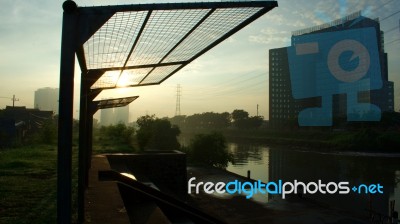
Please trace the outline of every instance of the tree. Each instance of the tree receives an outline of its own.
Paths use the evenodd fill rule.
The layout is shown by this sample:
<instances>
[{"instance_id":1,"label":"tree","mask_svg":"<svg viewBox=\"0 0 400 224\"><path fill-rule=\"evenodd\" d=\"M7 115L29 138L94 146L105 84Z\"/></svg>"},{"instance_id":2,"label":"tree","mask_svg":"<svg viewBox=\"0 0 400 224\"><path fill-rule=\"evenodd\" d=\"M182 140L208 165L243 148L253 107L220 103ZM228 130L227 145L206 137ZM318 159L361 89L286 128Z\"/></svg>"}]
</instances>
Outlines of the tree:
<instances>
[{"instance_id":1,"label":"tree","mask_svg":"<svg viewBox=\"0 0 400 224\"><path fill-rule=\"evenodd\" d=\"M44 122L42 126L38 131L37 133L38 135L38 139L40 143L51 144L57 142L57 127L55 121L56 120L50 119Z\"/></svg>"},{"instance_id":2,"label":"tree","mask_svg":"<svg viewBox=\"0 0 400 224\"><path fill-rule=\"evenodd\" d=\"M262 124L264 120L262 116L252 116L254 117L250 117L247 119L247 123L248 123L246 128L259 128Z\"/></svg>"},{"instance_id":3,"label":"tree","mask_svg":"<svg viewBox=\"0 0 400 224\"><path fill-rule=\"evenodd\" d=\"M147 146L149 141L152 136L152 127L155 120L155 115L150 115L152 116L147 115L146 116L142 116L137 119L137 125L139 126L139 130L138 130L136 135L140 149L144 151L144 147Z\"/></svg>"},{"instance_id":4,"label":"tree","mask_svg":"<svg viewBox=\"0 0 400 224\"><path fill-rule=\"evenodd\" d=\"M104 140L110 140L115 143L126 143L130 146L132 139L133 135L134 137L135 131L134 127L130 126L126 126L126 125L122 123L118 123L117 125L103 126L101 126L100 131L101 139Z\"/></svg>"},{"instance_id":5,"label":"tree","mask_svg":"<svg viewBox=\"0 0 400 224\"><path fill-rule=\"evenodd\" d=\"M206 112L201 114L196 114L186 117L185 121L185 125L187 128L208 129L222 129L228 127L230 124L230 114L227 112L220 113L210 112Z\"/></svg>"},{"instance_id":6,"label":"tree","mask_svg":"<svg viewBox=\"0 0 400 224\"><path fill-rule=\"evenodd\" d=\"M171 124L168 120L164 119L156 119L153 124L153 129L152 138L150 139L149 146L156 149L163 150L176 150L180 148L180 145L177 139L177 137L180 133L180 129L175 125L171 125Z\"/></svg>"},{"instance_id":7,"label":"tree","mask_svg":"<svg viewBox=\"0 0 400 224\"><path fill-rule=\"evenodd\" d=\"M189 155L192 161L202 163L220 168L226 168L229 162L233 162L233 155L228 152L226 145L226 141L224 136L220 133L215 132L210 134L200 134L195 136L191 141L189 148Z\"/></svg>"},{"instance_id":8,"label":"tree","mask_svg":"<svg viewBox=\"0 0 400 224\"><path fill-rule=\"evenodd\" d=\"M239 110L240 109L235 109L232 113L232 118L234 122L241 120L247 119L249 117L249 113L248 112L241 109Z\"/></svg>"},{"instance_id":9,"label":"tree","mask_svg":"<svg viewBox=\"0 0 400 224\"><path fill-rule=\"evenodd\" d=\"M261 116L257 116L249 117L249 113L243 110L237 110L237 109L232 112L232 117L234 126L240 129L246 129L257 128L261 126L263 122L263 117Z\"/></svg>"},{"instance_id":10,"label":"tree","mask_svg":"<svg viewBox=\"0 0 400 224\"><path fill-rule=\"evenodd\" d=\"M155 117L155 115L138 117L137 122L139 129L136 135L140 149L143 150L147 148L153 149L164 150L175 150L180 148L180 145L177 139L180 133L179 127L175 125L171 125L170 121L166 119L160 119Z\"/></svg>"},{"instance_id":11,"label":"tree","mask_svg":"<svg viewBox=\"0 0 400 224\"><path fill-rule=\"evenodd\" d=\"M172 123L170 124L176 125L180 127L182 127L184 125L186 117L185 115L178 115L176 116L175 116L171 118L169 118L169 121Z\"/></svg>"}]
</instances>

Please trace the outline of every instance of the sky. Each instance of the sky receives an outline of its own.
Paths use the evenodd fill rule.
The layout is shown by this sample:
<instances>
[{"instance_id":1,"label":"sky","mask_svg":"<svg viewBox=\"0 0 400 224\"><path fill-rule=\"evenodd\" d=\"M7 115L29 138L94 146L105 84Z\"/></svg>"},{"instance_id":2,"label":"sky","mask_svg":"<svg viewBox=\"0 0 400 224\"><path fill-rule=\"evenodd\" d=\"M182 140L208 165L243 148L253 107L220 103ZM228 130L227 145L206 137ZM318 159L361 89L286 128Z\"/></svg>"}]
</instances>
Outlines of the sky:
<instances>
[{"instance_id":1,"label":"sky","mask_svg":"<svg viewBox=\"0 0 400 224\"><path fill-rule=\"evenodd\" d=\"M182 115L207 112L231 112L236 109L242 109L248 111L251 117L257 115L257 104L259 109L258 114L268 119L268 74L269 70L268 57L269 49L289 46L292 31L326 23L360 10L364 16L381 19L381 30L385 31L385 48L389 58L389 80L395 81L395 110L400 111L400 36L399 21L400 0L361 0L357 1L343 0L278 0L279 6L249 25L197 59L160 85L102 91L97 99L113 97L141 96L130 105L130 121L135 121L138 116L153 114L159 117L174 117L176 106L177 84L181 85L180 110ZM0 109L12 104L11 98L14 94L19 100L14 105L34 108L34 90L45 87L59 88L60 49L61 43L62 1L27 0L2 0L0 6ZM144 1L128 0L76 0L77 6L85 6L144 3ZM75 75L75 100L74 117L78 118L79 104L80 67L76 62ZM147 1L145 2L190 2L190 0L160 1Z\"/></svg>"}]
</instances>

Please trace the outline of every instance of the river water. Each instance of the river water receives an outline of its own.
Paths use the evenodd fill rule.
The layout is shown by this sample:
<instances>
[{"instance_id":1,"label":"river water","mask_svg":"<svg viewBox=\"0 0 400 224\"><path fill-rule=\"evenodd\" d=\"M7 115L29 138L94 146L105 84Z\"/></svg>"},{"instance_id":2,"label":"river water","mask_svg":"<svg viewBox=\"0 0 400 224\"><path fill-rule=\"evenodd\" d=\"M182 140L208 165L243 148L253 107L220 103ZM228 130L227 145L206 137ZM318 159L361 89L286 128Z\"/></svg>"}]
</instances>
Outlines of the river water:
<instances>
[{"instance_id":1,"label":"river water","mask_svg":"<svg viewBox=\"0 0 400 224\"><path fill-rule=\"evenodd\" d=\"M390 208L390 202L395 200L395 210L400 212L400 157L391 155L359 153L322 153L306 151L287 150L281 147L271 147L262 144L229 142L228 147L229 151L234 154L235 163L228 166L227 170L246 177L249 169L251 178L265 182L278 182L279 180L291 182L295 180L300 181L305 183L314 182L318 183L318 179L324 184L331 182L348 182L349 188L363 184L367 186L380 184L383 188L383 194L379 193L365 193L364 188L361 189L360 193L350 190L349 194L325 194L319 193L302 195L304 198L308 198L317 202L322 205L334 208L338 208L359 215L364 215L371 209L381 214L388 215ZM264 200L267 201L282 195L269 195L267 198L264 194ZM333 185L329 189L335 190Z\"/></svg>"}]
</instances>

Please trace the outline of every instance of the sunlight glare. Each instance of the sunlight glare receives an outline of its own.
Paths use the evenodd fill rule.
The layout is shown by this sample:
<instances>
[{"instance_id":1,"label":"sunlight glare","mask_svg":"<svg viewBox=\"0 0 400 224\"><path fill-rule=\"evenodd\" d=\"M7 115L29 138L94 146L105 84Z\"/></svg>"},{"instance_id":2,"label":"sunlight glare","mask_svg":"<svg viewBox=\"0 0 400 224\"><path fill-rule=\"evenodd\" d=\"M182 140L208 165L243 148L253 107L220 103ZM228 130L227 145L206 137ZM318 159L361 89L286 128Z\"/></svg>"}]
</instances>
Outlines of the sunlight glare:
<instances>
[{"instance_id":1,"label":"sunlight glare","mask_svg":"<svg viewBox=\"0 0 400 224\"><path fill-rule=\"evenodd\" d=\"M130 85L131 84L129 78L128 74L124 71L119 78L116 85L118 87L126 87Z\"/></svg>"}]
</instances>

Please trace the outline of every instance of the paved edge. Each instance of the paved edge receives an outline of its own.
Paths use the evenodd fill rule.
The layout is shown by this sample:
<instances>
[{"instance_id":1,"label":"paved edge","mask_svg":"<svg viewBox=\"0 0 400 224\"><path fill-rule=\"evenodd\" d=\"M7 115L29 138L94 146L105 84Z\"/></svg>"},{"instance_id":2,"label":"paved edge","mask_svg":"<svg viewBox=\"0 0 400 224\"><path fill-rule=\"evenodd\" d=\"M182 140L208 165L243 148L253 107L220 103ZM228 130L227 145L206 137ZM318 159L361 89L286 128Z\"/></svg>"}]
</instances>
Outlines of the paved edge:
<instances>
[{"instance_id":1,"label":"paved edge","mask_svg":"<svg viewBox=\"0 0 400 224\"><path fill-rule=\"evenodd\" d=\"M98 181L98 170L109 170L110 168L106 155L97 155L92 157L91 169L89 171L89 183L88 188L86 192L85 209L85 223L97 223L95 224L108 223L128 224L130 223L128 214L127 213L122 199L116 182L110 181Z\"/></svg>"}]
</instances>

